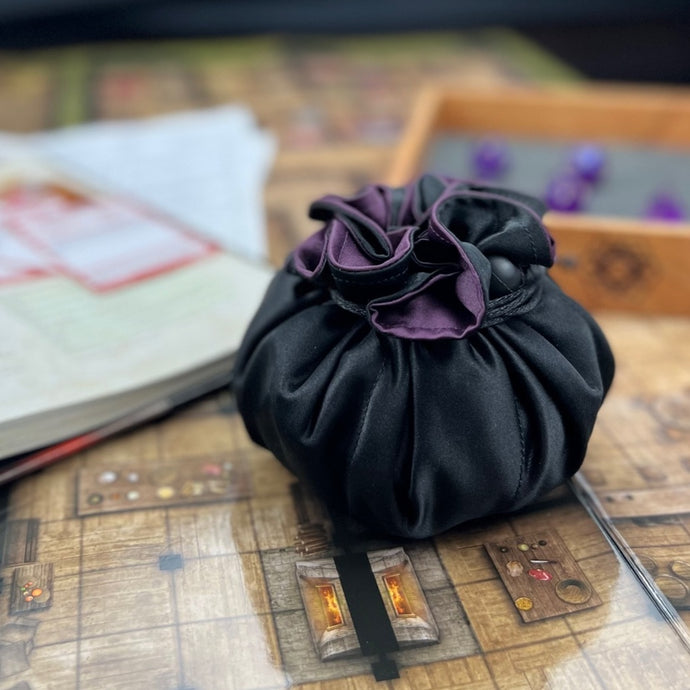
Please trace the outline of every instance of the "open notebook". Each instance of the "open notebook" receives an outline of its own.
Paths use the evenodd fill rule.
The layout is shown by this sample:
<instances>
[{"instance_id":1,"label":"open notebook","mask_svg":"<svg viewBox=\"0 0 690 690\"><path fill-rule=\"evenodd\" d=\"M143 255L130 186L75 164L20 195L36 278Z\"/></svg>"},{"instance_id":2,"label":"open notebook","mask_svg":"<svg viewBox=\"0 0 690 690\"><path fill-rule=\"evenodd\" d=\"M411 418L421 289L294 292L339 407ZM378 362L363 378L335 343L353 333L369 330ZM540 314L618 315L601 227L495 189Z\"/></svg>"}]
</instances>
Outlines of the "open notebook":
<instances>
[{"instance_id":1,"label":"open notebook","mask_svg":"<svg viewBox=\"0 0 690 690\"><path fill-rule=\"evenodd\" d=\"M273 272L267 264L231 253L218 241L178 218L108 189L87 184L27 156L5 160L0 169L0 369L2 384L0 400L0 458L8 458L108 426L120 426L149 417L228 382L232 356Z\"/></svg>"}]
</instances>

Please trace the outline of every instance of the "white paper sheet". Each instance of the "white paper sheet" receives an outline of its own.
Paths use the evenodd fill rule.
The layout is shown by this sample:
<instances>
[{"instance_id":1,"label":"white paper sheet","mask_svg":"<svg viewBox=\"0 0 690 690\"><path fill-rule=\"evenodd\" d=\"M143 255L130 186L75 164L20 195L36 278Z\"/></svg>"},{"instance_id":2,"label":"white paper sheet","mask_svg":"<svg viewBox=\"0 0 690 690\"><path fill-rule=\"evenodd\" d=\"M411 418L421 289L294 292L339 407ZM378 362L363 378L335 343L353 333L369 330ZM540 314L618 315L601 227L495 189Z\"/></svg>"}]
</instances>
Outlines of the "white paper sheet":
<instances>
[{"instance_id":1,"label":"white paper sheet","mask_svg":"<svg viewBox=\"0 0 690 690\"><path fill-rule=\"evenodd\" d=\"M96 122L29 136L25 142L40 155L87 182L121 192L169 215L225 248L252 258L266 257L267 249L263 203L263 189L276 149L276 141L271 134L257 127L250 111L242 106L227 105L200 111L184 112L141 120Z\"/></svg>"}]
</instances>

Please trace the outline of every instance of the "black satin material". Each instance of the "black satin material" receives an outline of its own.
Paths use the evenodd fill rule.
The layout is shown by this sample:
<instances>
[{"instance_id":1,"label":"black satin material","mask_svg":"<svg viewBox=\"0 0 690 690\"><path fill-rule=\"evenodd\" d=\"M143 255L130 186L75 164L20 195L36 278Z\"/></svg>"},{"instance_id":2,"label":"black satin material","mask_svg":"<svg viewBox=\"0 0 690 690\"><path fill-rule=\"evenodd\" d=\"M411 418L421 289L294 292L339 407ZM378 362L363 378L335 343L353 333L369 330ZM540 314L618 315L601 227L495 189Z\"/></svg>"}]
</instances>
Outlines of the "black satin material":
<instances>
[{"instance_id":1,"label":"black satin material","mask_svg":"<svg viewBox=\"0 0 690 690\"><path fill-rule=\"evenodd\" d=\"M377 532L408 537L427 537L474 518L520 509L573 474L581 465L597 413L614 374L614 360L602 332L587 312L562 292L546 274L539 275L540 293L528 311L482 327L465 338L422 341L399 338L375 331L365 317L339 307L329 291L293 274L287 267L276 275L238 353L233 381L238 405L252 439L272 451L282 463L312 484L334 514L343 515Z\"/></svg>"}]
</instances>

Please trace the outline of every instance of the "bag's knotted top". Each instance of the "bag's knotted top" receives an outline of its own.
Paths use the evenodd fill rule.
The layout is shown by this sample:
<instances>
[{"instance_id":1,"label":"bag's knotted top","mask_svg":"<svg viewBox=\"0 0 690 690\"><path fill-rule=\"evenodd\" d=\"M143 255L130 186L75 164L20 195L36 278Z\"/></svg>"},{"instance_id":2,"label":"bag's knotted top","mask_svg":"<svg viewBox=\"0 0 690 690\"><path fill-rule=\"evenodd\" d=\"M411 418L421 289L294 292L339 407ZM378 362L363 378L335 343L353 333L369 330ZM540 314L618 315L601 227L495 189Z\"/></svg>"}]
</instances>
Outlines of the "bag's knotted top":
<instances>
[{"instance_id":1,"label":"bag's knotted top","mask_svg":"<svg viewBox=\"0 0 690 690\"><path fill-rule=\"evenodd\" d=\"M435 175L425 175L407 186L393 189L382 185L369 185L350 198L328 195L311 205L310 216L326 224L294 251L291 267L301 276L330 289L334 299L342 307L367 316L372 326L381 332L403 338L429 340L444 338L462 338L491 321L491 316L526 308L530 294L509 294L534 283L525 267L532 267L532 279L537 267L549 267L554 259L554 241L540 220L545 207L535 199L515 192L483 187ZM497 295L504 299L490 305Z\"/></svg>"}]
</instances>

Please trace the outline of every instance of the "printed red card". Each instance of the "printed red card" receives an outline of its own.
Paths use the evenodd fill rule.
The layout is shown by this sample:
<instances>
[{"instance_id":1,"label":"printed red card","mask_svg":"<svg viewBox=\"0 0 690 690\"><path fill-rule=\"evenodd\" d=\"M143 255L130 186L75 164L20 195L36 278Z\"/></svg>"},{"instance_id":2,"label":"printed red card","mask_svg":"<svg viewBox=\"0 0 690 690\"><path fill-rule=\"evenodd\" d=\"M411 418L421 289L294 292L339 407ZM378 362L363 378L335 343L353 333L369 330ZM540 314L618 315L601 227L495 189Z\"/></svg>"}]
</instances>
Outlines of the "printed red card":
<instances>
[{"instance_id":1,"label":"printed red card","mask_svg":"<svg viewBox=\"0 0 690 690\"><path fill-rule=\"evenodd\" d=\"M0 228L3 262L0 266L0 281L5 281L56 272L72 277L91 290L104 291L124 286L193 262L216 251L216 246L173 221L115 197L87 193L58 182L51 182L19 183L5 187L0 193Z\"/></svg>"}]
</instances>

